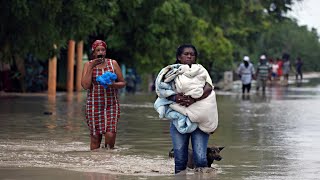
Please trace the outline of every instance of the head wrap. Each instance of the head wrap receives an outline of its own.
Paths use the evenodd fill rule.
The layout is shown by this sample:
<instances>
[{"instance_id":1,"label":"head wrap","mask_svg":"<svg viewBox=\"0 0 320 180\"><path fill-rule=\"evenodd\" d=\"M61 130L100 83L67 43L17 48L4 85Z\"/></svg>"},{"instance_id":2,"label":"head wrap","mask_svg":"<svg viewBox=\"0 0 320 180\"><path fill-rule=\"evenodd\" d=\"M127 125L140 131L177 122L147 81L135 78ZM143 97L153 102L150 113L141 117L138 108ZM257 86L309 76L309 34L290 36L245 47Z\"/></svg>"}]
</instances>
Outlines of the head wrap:
<instances>
[{"instance_id":1,"label":"head wrap","mask_svg":"<svg viewBox=\"0 0 320 180\"><path fill-rule=\"evenodd\" d=\"M96 48L96 47L101 46L105 47L106 50L107 48L107 46L105 42L101 40L96 40L92 45L92 49L91 49L93 53L94 51Z\"/></svg>"}]
</instances>

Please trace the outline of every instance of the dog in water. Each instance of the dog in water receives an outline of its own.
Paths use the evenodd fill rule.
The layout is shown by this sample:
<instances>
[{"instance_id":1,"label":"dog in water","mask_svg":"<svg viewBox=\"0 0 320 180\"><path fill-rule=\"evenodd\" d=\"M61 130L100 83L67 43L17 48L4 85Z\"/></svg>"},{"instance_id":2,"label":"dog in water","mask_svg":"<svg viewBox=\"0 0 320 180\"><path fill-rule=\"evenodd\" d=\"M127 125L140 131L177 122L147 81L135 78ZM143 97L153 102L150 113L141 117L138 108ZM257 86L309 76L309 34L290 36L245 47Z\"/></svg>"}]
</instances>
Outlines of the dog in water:
<instances>
[{"instance_id":1,"label":"dog in water","mask_svg":"<svg viewBox=\"0 0 320 180\"><path fill-rule=\"evenodd\" d=\"M213 147L207 147L207 167L211 167L211 164L215 161L213 160L220 161L222 158L220 154L221 150L225 147L211 146ZM193 159L193 153L191 149L189 149L188 152L188 158L187 167L192 169L196 168L195 167ZM174 151L172 148L171 151L169 153L169 157L174 158Z\"/></svg>"}]
</instances>

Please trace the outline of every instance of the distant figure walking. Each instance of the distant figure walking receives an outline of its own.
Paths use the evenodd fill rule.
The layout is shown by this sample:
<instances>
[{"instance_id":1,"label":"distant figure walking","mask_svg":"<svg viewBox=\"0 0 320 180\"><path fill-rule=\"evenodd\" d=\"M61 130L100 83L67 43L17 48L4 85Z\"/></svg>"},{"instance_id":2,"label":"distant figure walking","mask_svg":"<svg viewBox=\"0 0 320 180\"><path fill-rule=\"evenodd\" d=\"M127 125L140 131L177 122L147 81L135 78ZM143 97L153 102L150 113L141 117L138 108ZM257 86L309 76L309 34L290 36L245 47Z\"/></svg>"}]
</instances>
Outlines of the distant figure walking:
<instances>
[{"instance_id":1,"label":"distant figure walking","mask_svg":"<svg viewBox=\"0 0 320 180\"><path fill-rule=\"evenodd\" d=\"M278 80L278 72L279 66L277 62L278 61L272 61L272 65L271 63L272 69L272 80L274 81Z\"/></svg>"},{"instance_id":2,"label":"distant figure walking","mask_svg":"<svg viewBox=\"0 0 320 180\"><path fill-rule=\"evenodd\" d=\"M253 64L250 61L250 60L249 56L244 56L243 61L239 66L237 70L237 72L240 78L241 78L242 84L242 93L244 94L246 90L248 94L249 92L250 94L251 84L252 80L254 76L254 72L255 72Z\"/></svg>"},{"instance_id":3,"label":"distant figure walking","mask_svg":"<svg viewBox=\"0 0 320 180\"><path fill-rule=\"evenodd\" d=\"M295 62L296 77L296 81L298 81L299 79L299 75L300 77L300 81L302 81L303 77L302 70L303 63L300 57L298 57L296 63Z\"/></svg>"},{"instance_id":4,"label":"distant figure walking","mask_svg":"<svg viewBox=\"0 0 320 180\"><path fill-rule=\"evenodd\" d=\"M288 84L290 69L291 69L291 66L289 58L290 57L289 54L285 53L283 56L283 60L284 60L282 68L283 68L283 73L285 86L286 85Z\"/></svg>"},{"instance_id":5,"label":"distant figure walking","mask_svg":"<svg viewBox=\"0 0 320 180\"><path fill-rule=\"evenodd\" d=\"M136 77L132 69L128 69L128 72L125 79L126 81L126 91L129 93L134 94L136 90Z\"/></svg>"},{"instance_id":6,"label":"distant figure walking","mask_svg":"<svg viewBox=\"0 0 320 180\"><path fill-rule=\"evenodd\" d=\"M0 62L0 91L3 91L7 92L12 90L12 80L10 78L11 67L10 64L2 62Z\"/></svg>"},{"instance_id":7,"label":"distant figure walking","mask_svg":"<svg viewBox=\"0 0 320 180\"><path fill-rule=\"evenodd\" d=\"M270 78L270 73L271 69L269 64L268 63L265 55L261 55L260 57L260 61L257 67L257 73L256 71L257 81L257 85L256 89L258 92L261 86L262 88L262 92L265 93L266 86L268 78L269 80Z\"/></svg>"},{"instance_id":8,"label":"distant figure walking","mask_svg":"<svg viewBox=\"0 0 320 180\"><path fill-rule=\"evenodd\" d=\"M278 80L281 80L283 74L282 70L283 62L280 58L277 58L277 62L278 66L277 74Z\"/></svg>"}]
</instances>

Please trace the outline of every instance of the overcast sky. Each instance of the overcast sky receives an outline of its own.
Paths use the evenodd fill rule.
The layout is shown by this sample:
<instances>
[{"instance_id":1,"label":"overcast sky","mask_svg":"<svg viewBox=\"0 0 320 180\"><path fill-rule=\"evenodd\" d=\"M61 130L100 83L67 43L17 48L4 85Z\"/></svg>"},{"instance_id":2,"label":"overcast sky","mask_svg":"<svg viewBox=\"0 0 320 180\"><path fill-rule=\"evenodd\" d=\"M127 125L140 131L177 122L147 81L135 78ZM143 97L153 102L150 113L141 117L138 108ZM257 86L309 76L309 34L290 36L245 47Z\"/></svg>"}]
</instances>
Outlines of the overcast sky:
<instances>
[{"instance_id":1,"label":"overcast sky","mask_svg":"<svg viewBox=\"0 0 320 180\"><path fill-rule=\"evenodd\" d=\"M307 25L309 30L310 29L313 27L317 29L319 34L320 32L320 0L303 0L303 2L296 2L296 3L292 8L293 10L290 14L289 12L289 16L295 17L298 21L298 24L301 25Z\"/></svg>"}]
</instances>

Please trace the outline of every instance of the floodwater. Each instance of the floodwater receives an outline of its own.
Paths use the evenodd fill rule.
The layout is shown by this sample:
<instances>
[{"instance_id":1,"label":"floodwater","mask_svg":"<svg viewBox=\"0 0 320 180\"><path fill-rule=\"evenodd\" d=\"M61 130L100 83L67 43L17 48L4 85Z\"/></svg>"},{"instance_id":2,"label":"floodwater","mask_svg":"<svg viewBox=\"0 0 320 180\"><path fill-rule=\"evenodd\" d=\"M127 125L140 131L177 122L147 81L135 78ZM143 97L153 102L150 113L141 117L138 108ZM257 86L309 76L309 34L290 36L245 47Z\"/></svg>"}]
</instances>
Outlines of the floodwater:
<instances>
[{"instance_id":1,"label":"floodwater","mask_svg":"<svg viewBox=\"0 0 320 180\"><path fill-rule=\"evenodd\" d=\"M96 151L89 151L89 132L86 125L84 113L85 103L85 92L72 94L60 93L55 97L48 97L44 94L10 94L0 95L0 179L20 180L61 179L81 180L124 179L216 179L220 180L235 179L249 180L254 179L319 179L320 175L320 84L319 79L313 79L308 83L298 87L291 85L287 87L276 86L268 88L265 95L253 91L249 96L242 96L239 90L228 92L222 92L216 91L219 115L219 126L216 132L209 138L209 144L225 146L221 153L223 160L213 164L215 170L207 173L197 173L189 169L185 175L174 175L174 161L168 157L168 153L171 148L171 141L169 131L169 121L159 119L153 105L155 94L142 94L121 96L121 105L122 109L115 150L109 150L102 148Z\"/></svg>"}]
</instances>

